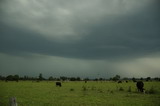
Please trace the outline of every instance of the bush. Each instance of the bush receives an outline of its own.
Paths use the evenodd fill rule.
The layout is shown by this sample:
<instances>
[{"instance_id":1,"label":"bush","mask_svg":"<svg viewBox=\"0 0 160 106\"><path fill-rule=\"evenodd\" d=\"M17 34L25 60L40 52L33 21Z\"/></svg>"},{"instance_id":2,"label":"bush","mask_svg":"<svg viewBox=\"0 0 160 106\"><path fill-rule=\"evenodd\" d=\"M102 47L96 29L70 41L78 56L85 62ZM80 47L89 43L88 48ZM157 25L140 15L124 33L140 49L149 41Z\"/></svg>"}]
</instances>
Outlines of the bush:
<instances>
[{"instance_id":1,"label":"bush","mask_svg":"<svg viewBox=\"0 0 160 106\"><path fill-rule=\"evenodd\" d=\"M87 87L83 86L82 85L82 90L85 91L87 90Z\"/></svg>"},{"instance_id":2,"label":"bush","mask_svg":"<svg viewBox=\"0 0 160 106\"><path fill-rule=\"evenodd\" d=\"M111 89L110 93L113 94L114 93Z\"/></svg>"},{"instance_id":3,"label":"bush","mask_svg":"<svg viewBox=\"0 0 160 106\"><path fill-rule=\"evenodd\" d=\"M70 91L74 91L73 87L72 89L71 87Z\"/></svg>"}]
</instances>

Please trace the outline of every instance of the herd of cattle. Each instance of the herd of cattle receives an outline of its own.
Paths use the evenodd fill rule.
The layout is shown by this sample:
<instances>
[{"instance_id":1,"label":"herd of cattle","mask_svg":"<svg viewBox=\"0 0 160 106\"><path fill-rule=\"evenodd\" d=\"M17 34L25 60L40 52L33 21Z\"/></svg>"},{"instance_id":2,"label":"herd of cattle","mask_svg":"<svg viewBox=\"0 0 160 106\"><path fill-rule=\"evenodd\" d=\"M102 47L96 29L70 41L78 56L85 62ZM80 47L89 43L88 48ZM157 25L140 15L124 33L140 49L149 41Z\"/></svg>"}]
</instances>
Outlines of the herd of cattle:
<instances>
[{"instance_id":1,"label":"herd of cattle","mask_svg":"<svg viewBox=\"0 0 160 106\"><path fill-rule=\"evenodd\" d=\"M138 81L136 84L137 88L139 92L144 92L144 88L142 87L144 87L144 83L142 81ZM60 86L62 86L61 82L56 82L56 86L62 87ZM122 81L118 81L118 83L122 83ZM125 82L128 83L128 81ZM86 82L85 81L85 83L86 83Z\"/></svg>"}]
</instances>

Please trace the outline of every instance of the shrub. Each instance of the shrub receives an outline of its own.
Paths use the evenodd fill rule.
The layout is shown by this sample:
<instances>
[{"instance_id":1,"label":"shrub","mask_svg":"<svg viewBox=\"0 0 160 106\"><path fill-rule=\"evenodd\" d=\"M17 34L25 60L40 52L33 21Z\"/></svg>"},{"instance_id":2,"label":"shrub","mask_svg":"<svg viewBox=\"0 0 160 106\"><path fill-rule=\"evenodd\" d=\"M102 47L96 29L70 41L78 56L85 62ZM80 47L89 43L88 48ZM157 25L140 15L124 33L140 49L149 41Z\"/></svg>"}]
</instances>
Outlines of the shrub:
<instances>
[{"instance_id":1,"label":"shrub","mask_svg":"<svg viewBox=\"0 0 160 106\"><path fill-rule=\"evenodd\" d=\"M70 91L74 91L73 87L72 89L71 87Z\"/></svg>"},{"instance_id":2,"label":"shrub","mask_svg":"<svg viewBox=\"0 0 160 106\"><path fill-rule=\"evenodd\" d=\"M110 93L113 94L114 93L111 89Z\"/></svg>"},{"instance_id":3,"label":"shrub","mask_svg":"<svg viewBox=\"0 0 160 106\"><path fill-rule=\"evenodd\" d=\"M82 86L82 90L85 91L87 90L87 87L86 86Z\"/></svg>"}]
</instances>

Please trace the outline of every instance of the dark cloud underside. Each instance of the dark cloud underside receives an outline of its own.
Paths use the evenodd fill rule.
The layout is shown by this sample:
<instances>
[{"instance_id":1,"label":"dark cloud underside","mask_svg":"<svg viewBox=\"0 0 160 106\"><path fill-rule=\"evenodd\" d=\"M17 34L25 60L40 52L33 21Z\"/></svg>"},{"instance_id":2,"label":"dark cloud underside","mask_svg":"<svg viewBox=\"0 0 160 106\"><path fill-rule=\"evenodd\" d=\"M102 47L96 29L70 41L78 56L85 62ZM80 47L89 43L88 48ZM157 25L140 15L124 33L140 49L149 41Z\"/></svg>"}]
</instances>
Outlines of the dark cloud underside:
<instances>
[{"instance_id":1,"label":"dark cloud underside","mask_svg":"<svg viewBox=\"0 0 160 106\"><path fill-rule=\"evenodd\" d=\"M133 14L130 13L123 16L114 16L116 17L111 16L110 22L105 21L108 16L103 17L103 19L98 23L91 26L86 29L90 32L88 35L77 41L63 42L58 42L55 40L49 40L40 34L36 32L31 31L20 28L12 27L5 25L1 22L1 36L0 43L1 47L1 52L18 54L21 53L28 52L44 54L56 56L60 56L78 58L100 59L105 58L127 56L133 56L144 55L156 52L159 52L160 48L160 29L159 31L160 23L160 17L156 8L149 7L145 10L141 10Z\"/></svg>"},{"instance_id":2,"label":"dark cloud underside","mask_svg":"<svg viewBox=\"0 0 160 106\"><path fill-rule=\"evenodd\" d=\"M159 59L160 47L160 16L159 11L160 9L158 0L143 0L141 1L137 0L133 1L123 0L86 0L82 1L76 0L45 0L47 1L39 0L34 0L29 1L25 0L21 1L21 0L8 1L2 0L0 4L0 53L9 55L14 56L20 56L24 57L29 56L32 54L36 54L54 57L66 58L73 63L81 64L83 62L77 62L81 60L87 61L84 70L92 70L96 72L92 67L96 65L93 61L106 61L105 62L97 62L97 67L101 67L101 69L104 73L106 69L107 70L105 65L109 66L117 64L116 62L125 60L132 61L136 63L135 59L140 59L139 63L144 62L143 58L147 56L154 55ZM80 67L80 65L76 67L69 65L68 66L64 65L64 67L69 69L74 70L74 68ZM115 68L108 67L108 70L114 70L113 74L117 72ZM74 63L70 58L71 59L75 59ZM60 59L61 62L65 64L62 60ZM0 61L3 65L3 60ZM108 61L112 63L105 63ZM49 66L51 70L53 67ZM113 61L116 63L112 64ZM126 71L128 68L126 66Z\"/></svg>"}]
</instances>

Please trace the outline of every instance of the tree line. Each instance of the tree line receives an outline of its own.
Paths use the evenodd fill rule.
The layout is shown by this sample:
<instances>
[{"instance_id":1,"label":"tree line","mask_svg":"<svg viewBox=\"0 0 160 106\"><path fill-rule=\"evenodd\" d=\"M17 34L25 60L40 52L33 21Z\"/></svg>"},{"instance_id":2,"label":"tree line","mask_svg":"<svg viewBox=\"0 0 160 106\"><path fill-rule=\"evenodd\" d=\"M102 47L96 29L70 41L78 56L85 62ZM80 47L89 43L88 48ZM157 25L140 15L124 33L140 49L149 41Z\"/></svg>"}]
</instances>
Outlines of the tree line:
<instances>
[{"instance_id":1,"label":"tree line","mask_svg":"<svg viewBox=\"0 0 160 106\"><path fill-rule=\"evenodd\" d=\"M130 80L134 82L138 81L136 80L150 81L154 80L155 81L160 81L160 78L158 77L153 78L149 77L143 78L144 77L138 78L133 78L135 77L131 78L126 78L128 77L121 78L120 75L115 75L115 76L108 79L106 78L99 78L91 79L87 77L87 78L74 77L70 77L62 76L58 77L58 78L51 76L47 78L44 78L41 72L38 76L39 77L33 77L25 76L21 77L17 74L18 75L14 75L2 76L0 74L0 80L7 81L16 81L18 82L19 80L26 81L24 80L39 81L45 81L43 80L52 81L106 81L108 80L113 81L117 82L115 81L121 81L119 80L123 81Z\"/></svg>"}]
</instances>

